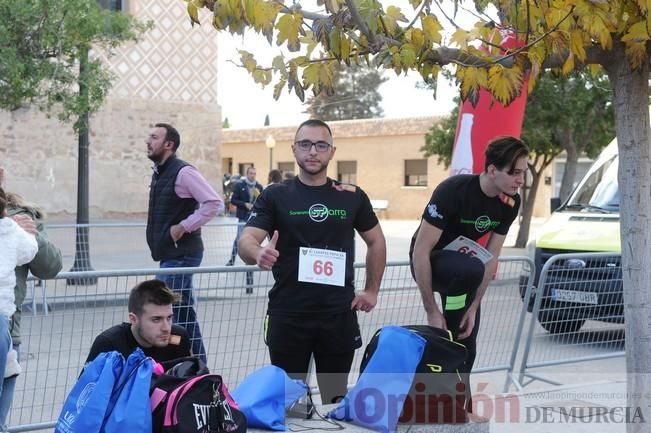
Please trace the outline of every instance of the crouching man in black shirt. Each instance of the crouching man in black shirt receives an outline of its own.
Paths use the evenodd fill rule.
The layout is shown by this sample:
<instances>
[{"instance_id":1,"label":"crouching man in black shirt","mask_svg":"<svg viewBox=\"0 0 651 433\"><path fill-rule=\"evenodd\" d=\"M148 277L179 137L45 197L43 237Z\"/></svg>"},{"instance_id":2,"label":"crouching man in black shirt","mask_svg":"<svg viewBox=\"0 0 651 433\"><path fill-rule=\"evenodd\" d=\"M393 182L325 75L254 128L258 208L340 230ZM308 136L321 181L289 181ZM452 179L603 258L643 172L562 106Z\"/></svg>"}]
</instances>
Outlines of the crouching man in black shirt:
<instances>
[{"instance_id":1,"label":"crouching man in black shirt","mask_svg":"<svg viewBox=\"0 0 651 433\"><path fill-rule=\"evenodd\" d=\"M182 326L172 325L173 310L171 305L179 301L179 295L171 291L163 281L154 279L142 282L135 286L131 291L128 304L129 314L129 321L109 328L96 337L90 350L86 363L90 362L103 352L118 351L126 358L139 346L147 356L152 357L157 363L191 355L189 339L187 332Z\"/></svg>"}]
</instances>

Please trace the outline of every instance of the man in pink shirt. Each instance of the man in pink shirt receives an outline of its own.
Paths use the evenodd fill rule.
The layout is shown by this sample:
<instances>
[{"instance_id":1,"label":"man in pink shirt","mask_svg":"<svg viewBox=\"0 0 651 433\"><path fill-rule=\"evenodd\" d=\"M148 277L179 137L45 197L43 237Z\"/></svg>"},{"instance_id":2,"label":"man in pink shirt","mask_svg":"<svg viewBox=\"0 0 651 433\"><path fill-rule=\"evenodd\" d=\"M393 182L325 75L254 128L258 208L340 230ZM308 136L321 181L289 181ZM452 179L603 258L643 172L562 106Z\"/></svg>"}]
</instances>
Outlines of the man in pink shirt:
<instances>
[{"instance_id":1,"label":"man in pink shirt","mask_svg":"<svg viewBox=\"0 0 651 433\"><path fill-rule=\"evenodd\" d=\"M176 157L176 152L180 144L180 136L177 130L169 124L157 123L146 140L148 158L155 163L150 187L148 217L146 233L149 247L154 261L160 261L160 268L198 267L201 263L203 255L203 246L200 227L224 209L224 202L195 167ZM173 306L174 323L184 327L189 333L193 353L206 361L206 355L195 310L191 274L160 275L156 278L166 282L168 287L181 295L181 304Z\"/></svg>"}]
</instances>

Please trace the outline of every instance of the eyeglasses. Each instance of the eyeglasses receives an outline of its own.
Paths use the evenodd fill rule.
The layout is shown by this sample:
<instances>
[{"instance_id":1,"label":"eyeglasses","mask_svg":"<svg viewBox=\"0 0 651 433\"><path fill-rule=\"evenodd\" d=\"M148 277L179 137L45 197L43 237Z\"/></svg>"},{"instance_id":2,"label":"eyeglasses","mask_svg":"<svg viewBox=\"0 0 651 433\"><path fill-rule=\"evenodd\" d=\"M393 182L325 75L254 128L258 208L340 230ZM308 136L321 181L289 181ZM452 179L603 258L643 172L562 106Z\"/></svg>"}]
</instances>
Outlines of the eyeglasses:
<instances>
[{"instance_id":1,"label":"eyeglasses","mask_svg":"<svg viewBox=\"0 0 651 433\"><path fill-rule=\"evenodd\" d=\"M295 145L302 151L310 151L313 145L315 147L317 152L326 152L331 148L331 144L325 141L318 141L314 142L306 139L306 140L295 141Z\"/></svg>"}]
</instances>

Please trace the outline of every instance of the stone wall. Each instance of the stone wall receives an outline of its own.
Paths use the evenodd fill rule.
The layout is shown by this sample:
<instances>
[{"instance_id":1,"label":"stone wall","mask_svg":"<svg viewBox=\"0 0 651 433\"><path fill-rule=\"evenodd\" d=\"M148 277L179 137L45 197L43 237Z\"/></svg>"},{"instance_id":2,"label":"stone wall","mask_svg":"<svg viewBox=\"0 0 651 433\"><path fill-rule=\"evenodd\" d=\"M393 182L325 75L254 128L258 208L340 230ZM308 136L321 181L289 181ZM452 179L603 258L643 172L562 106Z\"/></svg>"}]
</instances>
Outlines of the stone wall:
<instances>
[{"instance_id":1,"label":"stone wall","mask_svg":"<svg viewBox=\"0 0 651 433\"><path fill-rule=\"evenodd\" d=\"M146 213L151 162L146 157L145 140L153 123L164 122L173 124L181 134L180 157L195 165L217 190L221 191L220 148L221 113L217 101L217 37L210 25L190 27L184 2L176 0L129 0L127 11L144 20L152 20L156 25L141 41L120 47L110 59L103 53L92 53L107 60L117 77L108 100L102 110L91 118L90 139L90 212L94 218ZM40 205L51 214L76 214L78 140L70 125L64 125L40 112L26 109L9 113L0 111L0 165L5 167L7 174L6 188ZM204 12L202 18L209 19Z\"/></svg>"}]
</instances>

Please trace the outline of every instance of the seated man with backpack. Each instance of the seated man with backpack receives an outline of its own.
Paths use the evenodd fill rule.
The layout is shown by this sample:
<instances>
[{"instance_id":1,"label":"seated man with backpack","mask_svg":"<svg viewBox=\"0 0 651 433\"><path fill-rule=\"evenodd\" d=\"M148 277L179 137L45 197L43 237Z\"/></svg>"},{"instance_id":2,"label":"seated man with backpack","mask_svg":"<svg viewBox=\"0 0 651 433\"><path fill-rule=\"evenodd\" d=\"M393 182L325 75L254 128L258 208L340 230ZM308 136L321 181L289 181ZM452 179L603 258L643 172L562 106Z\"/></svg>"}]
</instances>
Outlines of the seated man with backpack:
<instances>
[{"instance_id":1,"label":"seated man with backpack","mask_svg":"<svg viewBox=\"0 0 651 433\"><path fill-rule=\"evenodd\" d=\"M106 330L96 337L90 350L86 363L92 362L101 352L118 351L126 358L138 347L142 349L145 355L151 357L158 362L162 362L184 357L191 356L189 337L186 330L180 326L172 324L173 313L172 304L179 301L179 296L166 286L165 282L155 279L141 282L132 289L128 300L129 321L114 326Z\"/></svg>"}]
</instances>

